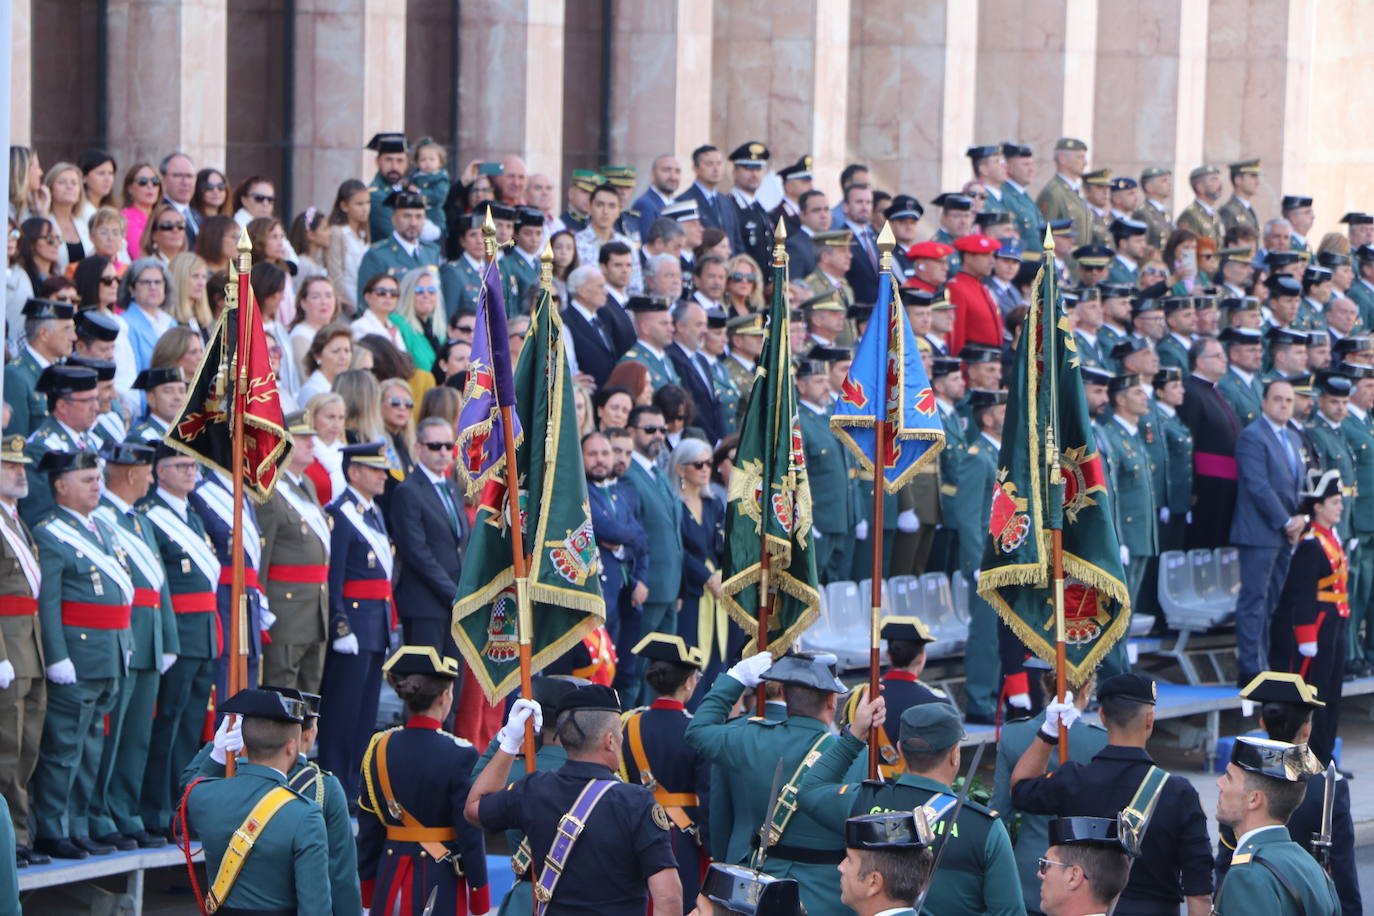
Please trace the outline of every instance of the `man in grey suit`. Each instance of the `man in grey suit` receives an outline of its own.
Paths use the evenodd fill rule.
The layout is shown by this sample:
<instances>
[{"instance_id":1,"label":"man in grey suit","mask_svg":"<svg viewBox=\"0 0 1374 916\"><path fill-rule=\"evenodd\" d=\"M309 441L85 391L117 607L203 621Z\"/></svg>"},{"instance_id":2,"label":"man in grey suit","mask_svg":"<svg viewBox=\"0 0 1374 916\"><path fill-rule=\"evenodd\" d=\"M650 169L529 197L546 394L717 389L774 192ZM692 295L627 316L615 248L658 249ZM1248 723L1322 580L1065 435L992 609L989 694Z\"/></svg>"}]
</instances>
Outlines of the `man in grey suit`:
<instances>
[{"instance_id":1,"label":"man in grey suit","mask_svg":"<svg viewBox=\"0 0 1374 916\"><path fill-rule=\"evenodd\" d=\"M1298 513L1298 495L1305 464L1302 441L1290 425L1295 397L1291 383L1274 379L1265 388L1261 416L1242 431L1236 446L1238 493L1231 529L1231 542L1239 548L1241 585L1236 610L1238 681L1242 686L1268 668L1269 622L1286 576L1293 545L1304 529L1304 520Z\"/></svg>"}]
</instances>

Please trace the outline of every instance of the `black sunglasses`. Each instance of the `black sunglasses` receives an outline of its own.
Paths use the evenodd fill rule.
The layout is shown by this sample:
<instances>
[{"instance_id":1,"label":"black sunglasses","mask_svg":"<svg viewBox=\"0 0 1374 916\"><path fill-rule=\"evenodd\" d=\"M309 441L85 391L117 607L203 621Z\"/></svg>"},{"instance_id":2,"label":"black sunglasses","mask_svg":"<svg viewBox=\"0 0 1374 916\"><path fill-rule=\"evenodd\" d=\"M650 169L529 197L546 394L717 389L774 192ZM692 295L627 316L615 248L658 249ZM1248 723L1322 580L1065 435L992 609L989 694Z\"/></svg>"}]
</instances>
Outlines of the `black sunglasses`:
<instances>
[{"instance_id":1,"label":"black sunglasses","mask_svg":"<svg viewBox=\"0 0 1374 916\"><path fill-rule=\"evenodd\" d=\"M142 187L153 186L160 186L162 181L158 178L145 176L135 179L135 184Z\"/></svg>"},{"instance_id":2,"label":"black sunglasses","mask_svg":"<svg viewBox=\"0 0 1374 916\"><path fill-rule=\"evenodd\" d=\"M703 470L707 469L711 466L711 462L708 460L697 460L699 461L686 462L685 464L699 470Z\"/></svg>"},{"instance_id":3,"label":"black sunglasses","mask_svg":"<svg viewBox=\"0 0 1374 916\"><path fill-rule=\"evenodd\" d=\"M225 183L215 182L207 182L204 186L204 190L209 191L222 191L227 190L227 186Z\"/></svg>"},{"instance_id":4,"label":"black sunglasses","mask_svg":"<svg viewBox=\"0 0 1374 916\"><path fill-rule=\"evenodd\" d=\"M667 428L666 426L641 426L635 428L649 435L666 434Z\"/></svg>"},{"instance_id":5,"label":"black sunglasses","mask_svg":"<svg viewBox=\"0 0 1374 916\"><path fill-rule=\"evenodd\" d=\"M275 198L273 195L251 194L251 198L257 203L262 204L271 204L275 202Z\"/></svg>"},{"instance_id":6,"label":"black sunglasses","mask_svg":"<svg viewBox=\"0 0 1374 916\"><path fill-rule=\"evenodd\" d=\"M448 450L452 450L454 446L454 442L450 441L442 441L438 442L426 442L420 443L433 452L438 452Z\"/></svg>"},{"instance_id":7,"label":"black sunglasses","mask_svg":"<svg viewBox=\"0 0 1374 916\"><path fill-rule=\"evenodd\" d=\"M168 232L185 231L186 227L184 223L159 223L154 226L157 231Z\"/></svg>"}]
</instances>

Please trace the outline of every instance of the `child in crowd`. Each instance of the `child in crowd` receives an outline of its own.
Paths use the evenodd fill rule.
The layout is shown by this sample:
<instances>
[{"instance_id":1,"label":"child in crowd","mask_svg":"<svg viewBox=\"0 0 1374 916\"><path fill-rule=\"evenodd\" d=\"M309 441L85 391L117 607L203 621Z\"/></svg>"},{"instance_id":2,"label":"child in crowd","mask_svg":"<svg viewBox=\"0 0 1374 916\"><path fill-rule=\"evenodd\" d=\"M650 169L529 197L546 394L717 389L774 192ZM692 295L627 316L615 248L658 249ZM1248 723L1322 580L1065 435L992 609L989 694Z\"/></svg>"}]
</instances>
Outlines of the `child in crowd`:
<instances>
[{"instance_id":1,"label":"child in crowd","mask_svg":"<svg viewBox=\"0 0 1374 916\"><path fill-rule=\"evenodd\" d=\"M421 236L424 241L434 241L446 234L446 218L444 212L444 205L450 191L450 178L447 169L447 152L436 140L426 137L417 142L414 152L417 169L410 177L410 183L414 190L422 194L427 202L427 222Z\"/></svg>"}]
</instances>

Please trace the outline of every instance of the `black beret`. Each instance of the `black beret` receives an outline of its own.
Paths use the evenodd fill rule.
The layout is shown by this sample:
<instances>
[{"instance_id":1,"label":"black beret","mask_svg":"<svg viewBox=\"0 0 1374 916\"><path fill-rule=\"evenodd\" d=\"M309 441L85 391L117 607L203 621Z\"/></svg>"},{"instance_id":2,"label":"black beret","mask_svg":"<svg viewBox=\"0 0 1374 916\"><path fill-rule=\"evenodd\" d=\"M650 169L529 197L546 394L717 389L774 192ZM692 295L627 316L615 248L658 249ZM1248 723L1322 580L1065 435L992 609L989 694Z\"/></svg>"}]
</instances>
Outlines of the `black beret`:
<instances>
[{"instance_id":1,"label":"black beret","mask_svg":"<svg viewBox=\"0 0 1374 916\"><path fill-rule=\"evenodd\" d=\"M1131 673L1122 673L1109 678L1099 685L1097 695L1099 700L1115 697L1119 697L1141 703L1155 705L1157 701L1157 688L1154 680L1148 676Z\"/></svg>"}]
</instances>

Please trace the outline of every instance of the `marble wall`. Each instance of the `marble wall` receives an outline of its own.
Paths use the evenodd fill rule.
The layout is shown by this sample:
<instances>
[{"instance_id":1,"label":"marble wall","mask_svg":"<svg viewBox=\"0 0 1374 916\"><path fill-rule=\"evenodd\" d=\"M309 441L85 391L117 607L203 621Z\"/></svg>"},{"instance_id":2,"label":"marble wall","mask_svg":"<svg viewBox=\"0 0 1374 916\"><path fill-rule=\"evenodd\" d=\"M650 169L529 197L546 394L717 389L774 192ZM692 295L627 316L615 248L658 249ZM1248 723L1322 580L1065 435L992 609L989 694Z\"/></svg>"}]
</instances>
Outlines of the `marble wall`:
<instances>
[{"instance_id":1,"label":"marble wall","mask_svg":"<svg viewBox=\"0 0 1374 916\"><path fill-rule=\"evenodd\" d=\"M1319 234L1347 209L1374 209L1374 125L1357 113L1374 82L1374 59L1361 51L1368 4L1358 0L602 0L296 0L110 0L103 34L93 0L13 0L13 138L33 141L47 162L104 142L122 163L185 148L201 163L225 164L234 178L256 171L275 176L290 163L292 203L327 206L343 176L372 177L372 157L361 148L373 131L402 129L451 144L455 171L470 159L516 152L560 182L570 168L626 163L645 171L656 154L671 151L683 158L703 141L726 149L755 138L771 146L775 168L811 153L819 187L834 193L838 172L849 161L867 162L881 187L928 199L969 179L966 146L1015 139L1036 149L1046 179L1055 138L1071 134L1088 142L1090 163L1132 176L1149 164L1175 168L1178 207L1190 198L1185 174L1197 165L1260 155L1266 173L1257 204L1271 215L1283 191L1316 195ZM295 8L294 85L286 93L285 14ZM54 41L76 50L72 63L53 67ZM109 73L93 72L103 45Z\"/></svg>"}]
</instances>

